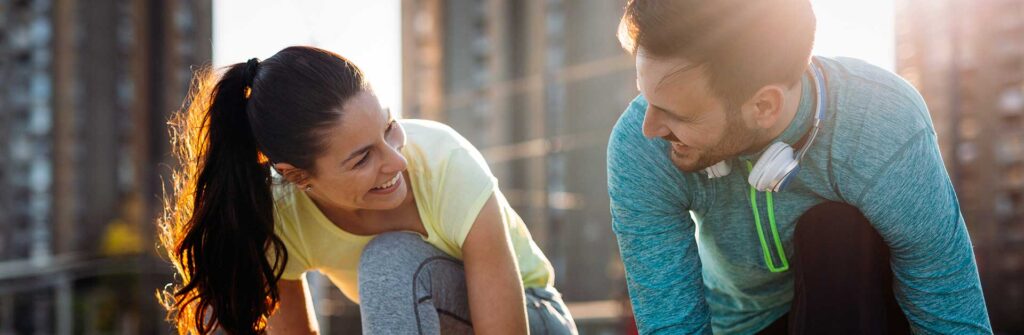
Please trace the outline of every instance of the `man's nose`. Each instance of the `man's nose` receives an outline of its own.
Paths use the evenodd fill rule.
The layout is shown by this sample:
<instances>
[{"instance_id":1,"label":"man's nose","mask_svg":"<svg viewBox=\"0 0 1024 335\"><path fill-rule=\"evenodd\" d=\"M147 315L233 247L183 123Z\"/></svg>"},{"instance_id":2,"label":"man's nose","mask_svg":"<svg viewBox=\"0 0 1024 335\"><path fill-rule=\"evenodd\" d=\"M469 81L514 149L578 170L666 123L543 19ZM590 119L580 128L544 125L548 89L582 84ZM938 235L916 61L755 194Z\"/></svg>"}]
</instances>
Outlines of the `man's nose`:
<instances>
[{"instance_id":1,"label":"man's nose","mask_svg":"<svg viewBox=\"0 0 1024 335\"><path fill-rule=\"evenodd\" d=\"M643 135L648 138L658 138L666 136L670 134L670 130L666 127L658 114L658 112L649 107L645 112L644 120L642 126Z\"/></svg>"}]
</instances>

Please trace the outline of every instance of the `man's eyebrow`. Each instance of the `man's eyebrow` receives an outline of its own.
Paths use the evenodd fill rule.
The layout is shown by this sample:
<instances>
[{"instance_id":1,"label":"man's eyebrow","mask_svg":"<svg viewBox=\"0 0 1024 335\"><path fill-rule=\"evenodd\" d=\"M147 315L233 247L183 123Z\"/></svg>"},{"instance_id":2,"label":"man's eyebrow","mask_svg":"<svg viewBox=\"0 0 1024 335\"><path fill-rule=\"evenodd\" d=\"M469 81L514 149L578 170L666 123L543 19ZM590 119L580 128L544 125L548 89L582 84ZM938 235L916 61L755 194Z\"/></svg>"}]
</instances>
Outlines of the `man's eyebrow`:
<instances>
[{"instance_id":1,"label":"man's eyebrow","mask_svg":"<svg viewBox=\"0 0 1024 335\"><path fill-rule=\"evenodd\" d=\"M649 105L667 114L671 117L681 121L692 121L692 117L685 116L681 115L678 113L656 105L652 104Z\"/></svg>"},{"instance_id":2,"label":"man's eyebrow","mask_svg":"<svg viewBox=\"0 0 1024 335\"><path fill-rule=\"evenodd\" d=\"M673 78L690 70L697 68L699 66L695 63L690 63L678 67L668 74L662 77L660 81L656 84L655 88L655 92L665 83L672 80Z\"/></svg>"}]
</instances>

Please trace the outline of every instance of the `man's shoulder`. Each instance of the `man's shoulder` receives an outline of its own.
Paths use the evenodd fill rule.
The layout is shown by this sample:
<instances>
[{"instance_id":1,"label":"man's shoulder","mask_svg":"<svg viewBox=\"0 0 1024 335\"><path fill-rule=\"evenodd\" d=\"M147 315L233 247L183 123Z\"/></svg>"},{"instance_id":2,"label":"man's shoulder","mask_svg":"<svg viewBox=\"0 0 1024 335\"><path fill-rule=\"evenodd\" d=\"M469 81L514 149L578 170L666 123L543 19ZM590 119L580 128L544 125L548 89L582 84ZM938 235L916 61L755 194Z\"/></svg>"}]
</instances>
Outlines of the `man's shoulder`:
<instances>
[{"instance_id":1,"label":"man's shoulder","mask_svg":"<svg viewBox=\"0 0 1024 335\"><path fill-rule=\"evenodd\" d=\"M668 147L668 143L662 139L658 138L653 139L643 136L643 124L646 110L648 106L648 102L642 95L638 95L626 107L615 124L612 130L609 141L608 150L610 155L620 153L626 153L630 155L647 155L662 156Z\"/></svg>"},{"instance_id":2,"label":"man's shoulder","mask_svg":"<svg viewBox=\"0 0 1024 335\"><path fill-rule=\"evenodd\" d=\"M613 128L609 141L607 160L609 193L612 197L614 209L616 201L630 201L641 199L648 202L654 197L661 197L665 203L679 204L687 202L686 190L692 190L695 174L685 173L676 168L668 156L668 142L659 138L652 139L644 137L642 128L647 102L642 96L637 96L627 107Z\"/></svg>"},{"instance_id":3,"label":"man's shoulder","mask_svg":"<svg viewBox=\"0 0 1024 335\"><path fill-rule=\"evenodd\" d=\"M897 127L919 129L931 126L931 120L924 100L916 88L897 74L873 64L854 58L839 57L825 61L828 76L830 107L839 110L835 117L839 120L853 123L890 124Z\"/></svg>"},{"instance_id":4,"label":"man's shoulder","mask_svg":"<svg viewBox=\"0 0 1024 335\"><path fill-rule=\"evenodd\" d=\"M635 99L630 102L614 126L609 139L608 149L608 156L609 172L613 172L617 169L629 169L640 168L637 164L648 163L654 163L660 165L671 164L666 154L668 144L662 139L650 139L645 137L642 130L647 101L642 95L638 95Z\"/></svg>"},{"instance_id":5,"label":"man's shoulder","mask_svg":"<svg viewBox=\"0 0 1024 335\"><path fill-rule=\"evenodd\" d=\"M850 58L839 58L824 62L829 76L829 117L824 121L832 142L824 146L829 148L829 164L837 183L844 185L845 194L857 200L865 187L869 186L878 175L888 170L888 166L902 155L932 157L936 145L933 139L935 133L927 106L918 91L908 82L894 73L863 61Z\"/></svg>"},{"instance_id":6,"label":"man's shoulder","mask_svg":"<svg viewBox=\"0 0 1024 335\"><path fill-rule=\"evenodd\" d=\"M934 132L931 118L926 105L919 92L908 82L894 73L858 59L848 58L836 58L825 61L829 79L829 107L832 111L832 120L826 120L826 124L831 124L834 139L833 149L840 157L845 156L866 158L870 156L887 157L896 153L906 143L925 132Z\"/></svg>"},{"instance_id":7,"label":"man's shoulder","mask_svg":"<svg viewBox=\"0 0 1024 335\"><path fill-rule=\"evenodd\" d=\"M627 106L617 121L613 128L611 136L613 140L638 140L643 138L642 129L644 114L648 104L646 100L642 95L637 95Z\"/></svg>"}]
</instances>

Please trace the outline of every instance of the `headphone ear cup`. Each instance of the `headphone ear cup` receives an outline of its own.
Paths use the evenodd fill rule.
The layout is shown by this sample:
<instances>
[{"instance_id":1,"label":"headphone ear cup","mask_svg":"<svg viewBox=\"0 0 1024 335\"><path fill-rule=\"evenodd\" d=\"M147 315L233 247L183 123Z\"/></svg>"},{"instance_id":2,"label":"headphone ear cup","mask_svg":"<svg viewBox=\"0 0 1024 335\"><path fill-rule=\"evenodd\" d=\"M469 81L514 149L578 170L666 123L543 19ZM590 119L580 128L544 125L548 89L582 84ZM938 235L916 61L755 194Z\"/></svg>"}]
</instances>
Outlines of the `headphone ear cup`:
<instances>
[{"instance_id":1,"label":"headphone ear cup","mask_svg":"<svg viewBox=\"0 0 1024 335\"><path fill-rule=\"evenodd\" d=\"M793 148L783 142L775 142L763 153L754 166L748 178L748 183L759 191L774 191L777 182L781 182L781 178L785 176L786 172L786 167L795 160Z\"/></svg>"},{"instance_id":2,"label":"headphone ear cup","mask_svg":"<svg viewBox=\"0 0 1024 335\"><path fill-rule=\"evenodd\" d=\"M721 161L705 169L705 173L707 174L709 179L718 178L723 177L727 175L731 172L731 168L729 164L725 161Z\"/></svg>"}]
</instances>

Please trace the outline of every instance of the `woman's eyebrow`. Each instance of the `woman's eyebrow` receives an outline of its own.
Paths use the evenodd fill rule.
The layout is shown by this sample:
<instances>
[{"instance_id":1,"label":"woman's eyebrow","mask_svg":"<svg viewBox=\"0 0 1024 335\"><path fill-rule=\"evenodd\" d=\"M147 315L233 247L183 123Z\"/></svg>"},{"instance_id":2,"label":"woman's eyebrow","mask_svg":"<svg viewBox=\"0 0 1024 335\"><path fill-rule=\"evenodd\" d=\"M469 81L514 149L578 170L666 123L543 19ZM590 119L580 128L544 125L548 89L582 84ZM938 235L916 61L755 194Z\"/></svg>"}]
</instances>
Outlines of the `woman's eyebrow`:
<instances>
[{"instance_id":1,"label":"woman's eyebrow","mask_svg":"<svg viewBox=\"0 0 1024 335\"><path fill-rule=\"evenodd\" d=\"M368 151L372 148L372 144L363 147L355 151L348 156L341 164L345 164L350 160L356 157L357 157L363 153Z\"/></svg>"}]
</instances>

